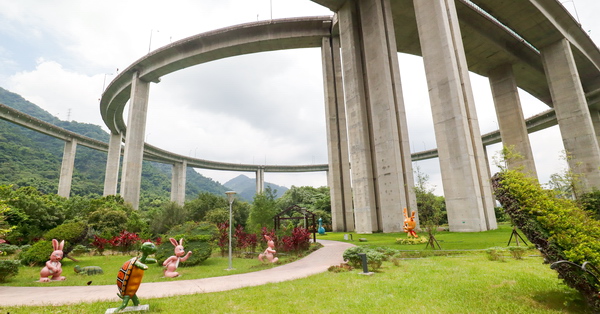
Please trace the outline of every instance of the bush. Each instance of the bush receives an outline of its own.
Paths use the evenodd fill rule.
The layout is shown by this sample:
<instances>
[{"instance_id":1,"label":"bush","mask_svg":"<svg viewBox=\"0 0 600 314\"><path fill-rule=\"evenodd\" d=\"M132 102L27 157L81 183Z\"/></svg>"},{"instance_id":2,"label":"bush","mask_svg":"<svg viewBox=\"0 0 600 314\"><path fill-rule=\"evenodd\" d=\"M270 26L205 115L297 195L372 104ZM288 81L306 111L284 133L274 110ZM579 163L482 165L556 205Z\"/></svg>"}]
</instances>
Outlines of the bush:
<instances>
[{"instance_id":1,"label":"bush","mask_svg":"<svg viewBox=\"0 0 600 314\"><path fill-rule=\"evenodd\" d=\"M492 177L492 184L494 188L496 197L514 223L541 252L544 256L546 262L553 263L562 260L567 260L573 263L581 265L586 261L596 266L600 264L600 221L594 219L585 211L581 209L572 201L558 198L554 192L543 190L536 180L516 171L506 170ZM564 263L554 268L566 284L579 291L596 311L600 310L599 286L594 282L582 277L579 271Z\"/></svg>"},{"instance_id":2,"label":"bush","mask_svg":"<svg viewBox=\"0 0 600 314\"><path fill-rule=\"evenodd\" d=\"M527 247L515 246L510 246L512 247L508 247L509 252L510 252L513 257L513 258L518 260L522 259L524 254L526 253L528 249Z\"/></svg>"},{"instance_id":3,"label":"bush","mask_svg":"<svg viewBox=\"0 0 600 314\"><path fill-rule=\"evenodd\" d=\"M204 222L197 223L190 221L173 228L165 235L164 239L174 238L178 241L182 238L184 238L184 247L186 251L193 251L192 255L186 261L179 266L192 266L197 265L209 258L212 252L213 241L216 237L217 231L216 227L210 223ZM155 255L158 262L158 265L162 267L162 262L174 254L174 247L170 242L166 241L158 246L158 250Z\"/></svg>"},{"instance_id":4,"label":"bush","mask_svg":"<svg viewBox=\"0 0 600 314\"><path fill-rule=\"evenodd\" d=\"M0 282L6 282L9 277L15 276L18 274L19 268L19 261L13 260L0 260Z\"/></svg>"},{"instance_id":5,"label":"bush","mask_svg":"<svg viewBox=\"0 0 600 314\"><path fill-rule=\"evenodd\" d=\"M63 249L63 252L65 256L71 252L74 246L78 244L82 244L86 238L88 229L85 223L81 222L73 222L60 225L56 227L44 234L44 239L47 240L57 239L59 242L65 239L65 245Z\"/></svg>"},{"instance_id":6,"label":"bush","mask_svg":"<svg viewBox=\"0 0 600 314\"><path fill-rule=\"evenodd\" d=\"M357 254L361 253L365 253L367 258L367 263L370 270L376 270L380 268L382 263L385 259L385 255L375 250L365 246L356 246L345 250L343 254L343 259L349 263L352 267L357 268L362 268L362 257Z\"/></svg>"},{"instance_id":7,"label":"bush","mask_svg":"<svg viewBox=\"0 0 600 314\"><path fill-rule=\"evenodd\" d=\"M20 258L22 264L28 266L40 266L49 260L50 256L54 250L51 241L44 240L40 240L33 245L27 250L22 251L19 255L19 260Z\"/></svg>"},{"instance_id":8,"label":"bush","mask_svg":"<svg viewBox=\"0 0 600 314\"><path fill-rule=\"evenodd\" d=\"M488 259L492 261L505 261L503 253L505 249L500 247L495 247L491 248L485 249L488 256Z\"/></svg>"},{"instance_id":9,"label":"bush","mask_svg":"<svg viewBox=\"0 0 600 314\"><path fill-rule=\"evenodd\" d=\"M7 244L8 243L0 243L0 252L3 252L8 255L14 254L18 249L19 251L19 246Z\"/></svg>"}]
</instances>

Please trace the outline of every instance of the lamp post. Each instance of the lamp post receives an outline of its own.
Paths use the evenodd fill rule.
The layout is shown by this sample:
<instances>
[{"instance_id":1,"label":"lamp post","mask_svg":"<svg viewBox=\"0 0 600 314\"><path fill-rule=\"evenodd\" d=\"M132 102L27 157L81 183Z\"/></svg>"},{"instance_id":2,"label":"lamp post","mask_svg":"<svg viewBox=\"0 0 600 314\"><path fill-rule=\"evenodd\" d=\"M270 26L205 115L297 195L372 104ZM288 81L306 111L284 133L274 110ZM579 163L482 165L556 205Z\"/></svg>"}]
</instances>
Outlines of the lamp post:
<instances>
[{"instance_id":1,"label":"lamp post","mask_svg":"<svg viewBox=\"0 0 600 314\"><path fill-rule=\"evenodd\" d=\"M232 204L234 200L234 197L236 193L235 191L228 191L224 193L226 193L228 198L229 204L229 257L229 268L226 270L232 270L232 218Z\"/></svg>"}]
</instances>

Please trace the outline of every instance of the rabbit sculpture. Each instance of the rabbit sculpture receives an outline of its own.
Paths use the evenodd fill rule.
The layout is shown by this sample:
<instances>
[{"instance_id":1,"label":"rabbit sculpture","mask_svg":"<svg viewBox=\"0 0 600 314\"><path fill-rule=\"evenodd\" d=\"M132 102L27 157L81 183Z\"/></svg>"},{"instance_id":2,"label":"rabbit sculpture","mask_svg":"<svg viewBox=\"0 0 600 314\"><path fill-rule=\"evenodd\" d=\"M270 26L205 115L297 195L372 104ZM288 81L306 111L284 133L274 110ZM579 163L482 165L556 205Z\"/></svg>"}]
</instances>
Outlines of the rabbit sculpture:
<instances>
[{"instance_id":1,"label":"rabbit sculpture","mask_svg":"<svg viewBox=\"0 0 600 314\"><path fill-rule=\"evenodd\" d=\"M61 276L62 272L62 268L61 261L63 257L64 240L59 243L56 239L52 239L52 242L54 251L50 256L50 260L46 262L46 266L41 270L40 275L40 282L46 282L62 280L67 279L63 276Z\"/></svg>"},{"instance_id":2,"label":"rabbit sculpture","mask_svg":"<svg viewBox=\"0 0 600 314\"><path fill-rule=\"evenodd\" d=\"M267 241L268 248L267 246L266 250L263 253L259 254L258 258L261 262L265 262L264 258L265 260L269 262L274 263L278 261L278 258L273 255L277 252L274 248L275 246L274 241L268 236L266 235L264 236Z\"/></svg>"},{"instance_id":3,"label":"rabbit sculpture","mask_svg":"<svg viewBox=\"0 0 600 314\"><path fill-rule=\"evenodd\" d=\"M411 216L410 217L408 216L406 206L403 210L404 216L405 217L404 224L404 232L408 233L409 238L411 236L415 238L418 238L418 236L414 230L416 227L415 215L415 211L413 211Z\"/></svg>"},{"instance_id":4,"label":"rabbit sculpture","mask_svg":"<svg viewBox=\"0 0 600 314\"><path fill-rule=\"evenodd\" d=\"M164 276L171 278L176 277L180 275L176 270L178 268L179 262L183 262L187 260L192 253L190 250L186 255L183 245L183 238L180 239L179 244L174 238L170 238L170 241L175 247L174 251L175 255L170 257L163 262L163 266L165 267Z\"/></svg>"}]
</instances>

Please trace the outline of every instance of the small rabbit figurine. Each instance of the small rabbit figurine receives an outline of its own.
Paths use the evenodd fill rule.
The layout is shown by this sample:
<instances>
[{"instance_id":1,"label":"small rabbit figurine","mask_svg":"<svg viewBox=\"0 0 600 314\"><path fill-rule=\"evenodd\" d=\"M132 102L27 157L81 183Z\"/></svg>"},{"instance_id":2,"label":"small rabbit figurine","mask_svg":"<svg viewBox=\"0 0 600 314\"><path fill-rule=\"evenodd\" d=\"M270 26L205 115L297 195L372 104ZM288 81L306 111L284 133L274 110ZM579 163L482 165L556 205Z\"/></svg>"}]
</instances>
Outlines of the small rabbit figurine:
<instances>
[{"instance_id":1,"label":"small rabbit figurine","mask_svg":"<svg viewBox=\"0 0 600 314\"><path fill-rule=\"evenodd\" d=\"M273 263L277 262L278 258L273 255L277 252L274 248L275 245L274 242L269 236L266 235L264 236L267 241L268 246L264 252L260 254L259 253L258 259L262 262L264 262L263 258L266 258L267 261Z\"/></svg>"},{"instance_id":2,"label":"small rabbit figurine","mask_svg":"<svg viewBox=\"0 0 600 314\"><path fill-rule=\"evenodd\" d=\"M56 239L52 239L52 242L54 250L50 257L50 260L46 262L46 266L41 270L40 275L41 277L39 281L41 282L45 282L61 280L67 279L63 276L61 276L62 272L62 266L60 262L63 258L63 254L64 240L59 243Z\"/></svg>"},{"instance_id":3,"label":"small rabbit figurine","mask_svg":"<svg viewBox=\"0 0 600 314\"><path fill-rule=\"evenodd\" d=\"M178 267L180 261L183 262L187 260L192 253L190 250L186 255L183 245L183 238L180 239L179 244L174 238L170 238L170 241L175 247L174 251L175 255L170 257L162 263L166 267L164 271L164 276L171 278L179 276L179 273L175 271Z\"/></svg>"}]
</instances>

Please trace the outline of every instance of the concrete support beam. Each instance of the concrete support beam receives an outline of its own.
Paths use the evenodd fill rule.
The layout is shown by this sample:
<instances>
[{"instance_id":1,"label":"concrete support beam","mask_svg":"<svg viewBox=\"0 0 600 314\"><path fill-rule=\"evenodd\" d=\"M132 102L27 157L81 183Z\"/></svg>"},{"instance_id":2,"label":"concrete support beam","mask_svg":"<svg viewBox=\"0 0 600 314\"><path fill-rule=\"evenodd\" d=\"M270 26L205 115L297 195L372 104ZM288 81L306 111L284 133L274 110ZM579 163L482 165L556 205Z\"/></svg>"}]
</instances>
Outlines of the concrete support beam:
<instances>
[{"instance_id":1,"label":"concrete support beam","mask_svg":"<svg viewBox=\"0 0 600 314\"><path fill-rule=\"evenodd\" d=\"M121 134L117 134L111 133L110 135L106 167L105 176L103 196L112 195L116 195L117 191L119 171L122 146L122 138Z\"/></svg>"},{"instance_id":2,"label":"concrete support beam","mask_svg":"<svg viewBox=\"0 0 600 314\"><path fill-rule=\"evenodd\" d=\"M179 205L183 206L185 201L186 177L187 166L187 162L183 161L182 163L177 163L173 165L172 170L172 176L171 197L171 201L176 203Z\"/></svg>"},{"instance_id":3,"label":"concrete support beam","mask_svg":"<svg viewBox=\"0 0 600 314\"><path fill-rule=\"evenodd\" d=\"M264 192L265 190L264 182L265 182L264 176L265 170L263 167L259 167L256 172L256 194L260 194Z\"/></svg>"},{"instance_id":4,"label":"concrete support beam","mask_svg":"<svg viewBox=\"0 0 600 314\"><path fill-rule=\"evenodd\" d=\"M527 129L521 105L513 69L511 64L506 64L496 68L489 72L489 79L491 88L502 141L504 147L513 147L514 151L522 156L522 159L508 160L508 167L511 169L523 168L523 171L530 174L532 178L537 178L537 173L528 135Z\"/></svg>"},{"instance_id":5,"label":"concrete support beam","mask_svg":"<svg viewBox=\"0 0 600 314\"><path fill-rule=\"evenodd\" d=\"M128 118L128 129L126 136L121 183L121 194L126 202L130 203L134 209L138 209L139 205L144 142L147 114L149 91L149 82L142 81L138 77L138 73L134 72L132 79L132 84Z\"/></svg>"},{"instance_id":6,"label":"concrete support beam","mask_svg":"<svg viewBox=\"0 0 600 314\"><path fill-rule=\"evenodd\" d=\"M404 220L402 209L417 203L412 201L410 194L414 194L409 151L404 151L408 146L408 134L399 134L406 129L400 124L405 121L398 64L394 31L389 0L353 0L345 3L338 13L341 39L345 93L346 97L348 130L355 212L356 231L360 233L369 233L374 231L397 232L402 230Z\"/></svg>"},{"instance_id":7,"label":"concrete support beam","mask_svg":"<svg viewBox=\"0 0 600 314\"><path fill-rule=\"evenodd\" d=\"M70 141L66 141L65 143L62 161L59 182L58 191L57 195L69 198L71 189L72 179L74 168L75 157L76 153L77 141L75 138Z\"/></svg>"},{"instance_id":8,"label":"concrete support beam","mask_svg":"<svg viewBox=\"0 0 600 314\"><path fill-rule=\"evenodd\" d=\"M570 45L565 38L555 43L541 49L541 53L544 67L565 149L568 155L568 163L571 171L578 175L579 193L600 187L600 152L591 117Z\"/></svg>"},{"instance_id":9,"label":"concrete support beam","mask_svg":"<svg viewBox=\"0 0 600 314\"><path fill-rule=\"evenodd\" d=\"M454 1L446 0L413 0L421 48L425 67L438 150L450 230L457 232L474 232L488 230L497 228L494 211L494 203L477 118L463 45Z\"/></svg>"},{"instance_id":10,"label":"concrete support beam","mask_svg":"<svg viewBox=\"0 0 600 314\"><path fill-rule=\"evenodd\" d=\"M354 232L354 215L352 207L352 192L350 180L350 166L346 125L346 113L344 103L343 87L339 37L324 37L322 47L322 66L324 79L325 109L329 165L327 176L331 195L332 231L341 232Z\"/></svg>"}]
</instances>

